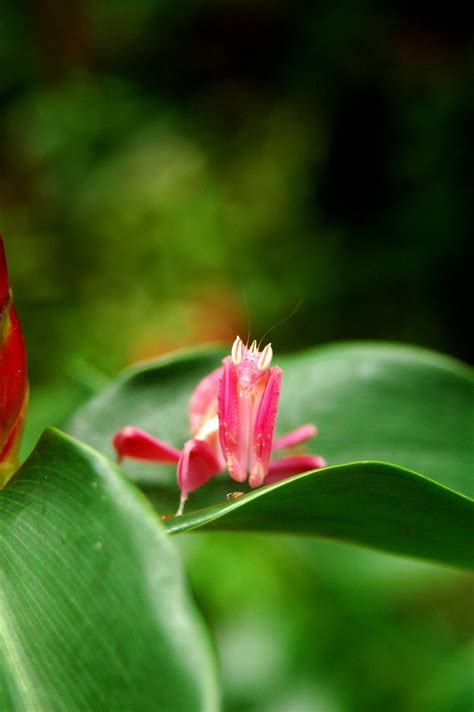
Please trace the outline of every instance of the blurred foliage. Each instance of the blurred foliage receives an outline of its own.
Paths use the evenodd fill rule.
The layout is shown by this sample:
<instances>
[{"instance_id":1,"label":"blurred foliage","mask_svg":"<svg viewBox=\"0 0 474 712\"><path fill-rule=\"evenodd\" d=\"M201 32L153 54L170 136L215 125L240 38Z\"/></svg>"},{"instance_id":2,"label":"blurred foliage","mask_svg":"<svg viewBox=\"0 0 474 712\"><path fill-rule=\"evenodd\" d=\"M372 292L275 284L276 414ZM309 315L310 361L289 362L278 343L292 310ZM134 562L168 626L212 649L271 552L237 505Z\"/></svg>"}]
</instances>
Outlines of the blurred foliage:
<instances>
[{"instance_id":1,"label":"blurred foliage","mask_svg":"<svg viewBox=\"0 0 474 712\"><path fill-rule=\"evenodd\" d=\"M346 337L376 337L412 341L469 358L459 315L467 288L467 267L463 259L471 208L468 161L473 135L467 129L474 113L469 75L473 59L467 26L461 14L423 13L423 6L341 2L303 6L297 14L281 2L189 2L179 7L167 1L108 2L77 0L59 6L46 0L15 4L2 0L0 31L1 225L9 246L12 277L29 339L32 378L47 381L76 353L111 374L126 362L199 341L231 338L236 330L247 331L246 298L253 333L260 335L302 301L299 313L274 334L280 350ZM48 334L48 358L44 358L43 335Z\"/></svg>"},{"instance_id":2,"label":"blurred foliage","mask_svg":"<svg viewBox=\"0 0 474 712\"><path fill-rule=\"evenodd\" d=\"M247 302L252 332L257 338L302 302L297 314L279 327L272 337L280 351L340 338L385 338L415 342L470 360L464 318L470 274L465 256L472 216L473 45L466 7L344 0L292 6L279 0L192 0L178 4L165 0L73 0L69 2L0 0L0 228L5 236L12 280L29 347L32 393L31 442L45 420L60 421L73 406L126 363L199 341L227 340L248 329ZM467 654L466 578L458 574L368 555L360 565L354 551L266 538L201 537L184 542L197 595L217 637L229 710L386 710L465 709ZM445 704L435 689L440 674L454 686Z\"/></svg>"},{"instance_id":3,"label":"blurred foliage","mask_svg":"<svg viewBox=\"0 0 474 712\"><path fill-rule=\"evenodd\" d=\"M225 709L230 711L297 712L407 711L460 712L471 709L474 692L470 668L473 627L469 623L469 601L472 596L472 580L462 574L359 549L334 542L240 535L236 547L236 535L211 533L176 538L184 556L199 603L217 641L225 690Z\"/></svg>"}]
</instances>

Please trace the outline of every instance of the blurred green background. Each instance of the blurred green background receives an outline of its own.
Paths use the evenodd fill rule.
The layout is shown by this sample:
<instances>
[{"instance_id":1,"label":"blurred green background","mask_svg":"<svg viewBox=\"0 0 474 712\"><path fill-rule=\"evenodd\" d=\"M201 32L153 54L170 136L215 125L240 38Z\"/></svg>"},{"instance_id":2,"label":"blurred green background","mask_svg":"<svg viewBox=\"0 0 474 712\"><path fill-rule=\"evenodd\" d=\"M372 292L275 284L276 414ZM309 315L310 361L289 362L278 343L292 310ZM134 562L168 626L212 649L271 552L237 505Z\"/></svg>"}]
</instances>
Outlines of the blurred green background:
<instances>
[{"instance_id":1,"label":"blurred green background","mask_svg":"<svg viewBox=\"0 0 474 712\"><path fill-rule=\"evenodd\" d=\"M298 311L271 334L276 353L336 339L377 338L410 341L471 360L467 337L468 229L472 224L473 56L471 25L459 6L344 1L295 4L267 0L241 1L77 0L62 3L51 0L0 1L0 228L5 237L13 285L28 344L33 395L25 452L46 422L60 422L73 407L128 363L187 345L247 335L249 323L256 339L300 305ZM215 636L223 678L226 710L285 712L356 710L471 710L469 687L474 655L469 636L471 584L465 575L327 543L239 536L201 535L180 541L198 600Z\"/></svg>"}]
</instances>

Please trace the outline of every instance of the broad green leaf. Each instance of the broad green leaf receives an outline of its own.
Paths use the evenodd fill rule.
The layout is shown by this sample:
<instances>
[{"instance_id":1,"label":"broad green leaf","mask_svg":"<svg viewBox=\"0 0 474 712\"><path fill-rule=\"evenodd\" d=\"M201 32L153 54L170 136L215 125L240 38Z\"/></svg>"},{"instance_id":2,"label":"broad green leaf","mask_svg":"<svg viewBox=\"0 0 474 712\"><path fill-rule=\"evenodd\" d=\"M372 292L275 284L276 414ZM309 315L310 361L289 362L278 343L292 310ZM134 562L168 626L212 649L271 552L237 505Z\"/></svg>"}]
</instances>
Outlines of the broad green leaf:
<instances>
[{"instance_id":1,"label":"broad green leaf","mask_svg":"<svg viewBox=\"0 0 474 712\"><path fill-rule=\"evenodd\" d=\"M472 487L472 446L470 436L473 400L471 370L452 359L419 348L390 344L346 344L332 345L276 359L285 372L277 430L283 432L305 422L317 422L321 433L310 449L324 455L331 467L315 473L304 475L259 490L237 500L225 501L225 493L234 490L248 491L245 485L238 485L223 474L190 496L185 517L168 522L169 532L185 531L198 527L287 532L335 537L385 550L463 566L472 565L472 502L465 496ZM182 354L132 369L80 410L70 425L73 432L112 456L111 439L115 430L130 422L178 446L187 438L187 402L198 379L218 364L222 351ZM127 461L123 468L147 489L160 512L174 511L177 495L173 468ZM213 502L214 508L200 510Z\"/></svg>"},{"instance_id":2,"label":"broad green leaf","mask_svg":"<svg viewBox=\"0 0 474 712\"><path fill-rule=\"evenodd\" d=\"M474 501L411 471L381 462L361 462L327 468L293 477L254 491L239 498L168 520L165 525L172 534L196 529L262 531L332 537L400 554L428 559L463 567L474 567Z\"/></svg>"},{"instance_id":3,"label":"broad green leaf","mask_svg":"<svg viewBox=\"0 0 474 712\"><path fill-rule=\"evenodd\" d=\"M7 487L0 492L0 709L4 712L102 712L107 709L140 712L147 710L215 710L217 705L213 665L205 633L186 592L183 575L174 550L160 522L145 498L102 455L54 430L49 430Z\"/></svg>"},{"instance_id":4,"label":"broad green leaf","mask_svg":"<svg viewBox=\"0 0 474 712\"><path fill-rule=\"evenodd\" d=\"M388 343L360 343L334 343L301 353L274 357L274 361L285 369L276 432L283 432L305 422L317 422L320 434L310 445L311 451L322 454L330 465L362 460L386 461L414 470L465 494L474 494L472 431L473 407L473 379L470 369L456 360L421 348ZM116 430L130 423L180 447L188 436L187 405L193 388L202 376L217 366L225 350L214 350L182 353L129 369L102 393L80 409L68 427L72 434L112 457L111 439ZM127 460L123 468L132 479L157 485L160 496L178 498L173 468ZM215 488L213 482L205 489L207 504L213 500ZM194 493L190 505L203 503L203 495ZM227 492L237 488L229 478Z\"/></svg>"}]
</instances>

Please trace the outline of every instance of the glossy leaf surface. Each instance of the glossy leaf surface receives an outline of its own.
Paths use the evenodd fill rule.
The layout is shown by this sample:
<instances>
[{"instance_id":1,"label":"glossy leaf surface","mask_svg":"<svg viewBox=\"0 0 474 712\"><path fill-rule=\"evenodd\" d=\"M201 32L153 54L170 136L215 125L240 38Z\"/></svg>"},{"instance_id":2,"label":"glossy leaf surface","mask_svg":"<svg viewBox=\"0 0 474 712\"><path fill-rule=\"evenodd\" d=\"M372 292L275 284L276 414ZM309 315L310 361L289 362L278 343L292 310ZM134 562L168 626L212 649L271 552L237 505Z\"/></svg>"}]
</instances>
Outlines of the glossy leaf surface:
<instances>
[{"instance_id":1,"label":"glossy leaf surface","mask_svg":"<svg viewBox=\"0 0 474 712\"><path fill-rule=\"evenodd\" d=\"M196 529L262 531L331 537L405 555L429 559L463 567L474 567L474 501L411 471L388 464L375 462L362 462L328 468L296 476L254 491L236 499L168 520L165 525L172 534Z\"/></svg>"},{"instance_id":2,"label":"glossy leaf surface","mask_svg":"<svg viewBox=\"0 0 474 712\"><path fill-rule=\"evenodd\" d=\"M470 564L468 547L472 545L471 502L461 495L469 495L473 490L471 427L472 422L473 384L470 369L453 359L416 347L382 343L341 343L273 359L285 369L277 430L278 434L306 422L317 422L321 434L311 444L311 451L324 455L331 468L283 482L227 503L225 493L249 489L221 475L191 495L184 519L168 521L169 531L182 531L202 525L211 528L277 531L332 536L395 552L439 560L463 566ZM111 437L116 430L130 422L179 447L187 437L187 405L191 391L201 377L217 365L225 351L215 351L182 354L131 369L78 412L70 425L72 432L112 456ZM149 491L159 512L172 512L176 509L177 491L173 467L129 461L124 464L125 471ZM214 503L218 508L193 512Z\"/></svg>"},{"instance_id":3,"label":"glossy leaf surface","mask_svg":"<svg viewBox=\"0 0 474 712\"><path fill-rule=\"evenodd\" d=\"M329 465L365 460L376 460L390 462L423 474L465 494L474 495L472 428L474 390L471 369L456 360L421 348L396 344L362 342L332 344L301 353L274 357L274 362L285 369L276 432L281 433L305 422L316 422L319 428L319 436L308 444L311 450L324 456ZM201 377L219 365L225 349L185 352L129 369L99 395L87 403L70 422L68 431L113 458L112 436L119 428L131 423L180 448L189 435L187 410L190 394ZM123 467L132 479L159 485L168 481L174 488L173 467L127 460ZM236 484L229 479L230 490Z\"/></svg>"},{"instance_id":4,"label":"glossy leaf surface","mask_svg":"<svg viewBox=\"0 0 474 712\"><path fill-rule=\"evenodd\" d=\"M177 556L160 522L144 497L101 455L53 429L45 432L34 452L5 489L0 492L1 565L0 570L0 710L7 712L26 712L126 710L132 712L151 709L176 710L215 710L217 706L213 666L206 636L187 593Z\"/></svg>"}]
</instances>

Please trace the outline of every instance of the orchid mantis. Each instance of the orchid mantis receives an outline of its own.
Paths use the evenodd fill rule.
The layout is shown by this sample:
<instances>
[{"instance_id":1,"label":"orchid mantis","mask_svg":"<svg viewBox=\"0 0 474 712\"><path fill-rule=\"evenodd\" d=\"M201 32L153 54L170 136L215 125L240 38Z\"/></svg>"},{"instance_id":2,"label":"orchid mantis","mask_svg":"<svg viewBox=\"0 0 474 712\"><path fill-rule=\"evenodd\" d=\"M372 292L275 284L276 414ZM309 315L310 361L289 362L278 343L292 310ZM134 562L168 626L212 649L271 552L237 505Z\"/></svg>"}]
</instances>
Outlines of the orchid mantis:
<instances>
[{"instance_id":1,"label":"orchid mantis","mask_svg":"<svg viewBox=\"0 0 474 712\"><path fill-rule=\"evenodd\" d=\"M269 343L260 352L255 340L249 349L238 336L232 346L231 355L224 358L221 366L202 379L192 394L189 407L189 417L191 436L181 451L134 426L126 426L115 434L113 441L119 463L125 457L161 462L177 462L177 479L181 494L177 515L181 515L189 493L201 486L215 475L226 469L232 479L240 483L248 480L250 487L258 487L303 472L325 466L324 458L316 455L292 453L291 449L314 436L318 430L314 424L305 424L275 439L274 435L283 369L271 365L273 354ZM273 451L289 449L290 453L273 459Z\"/></svg>"}]
</instances>

